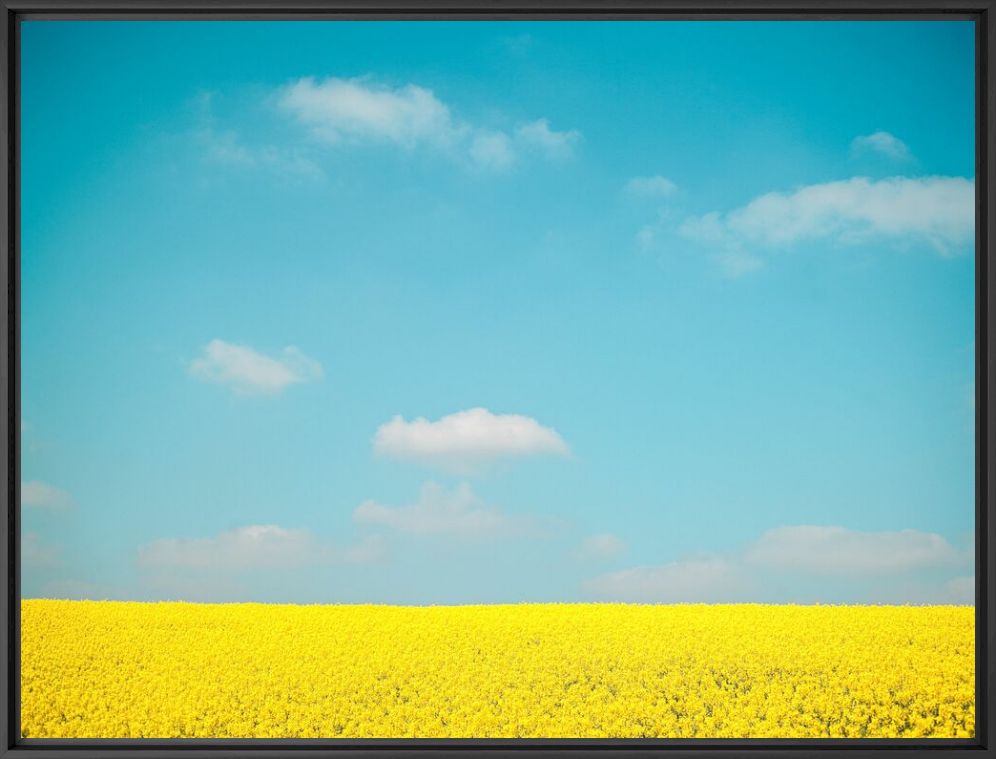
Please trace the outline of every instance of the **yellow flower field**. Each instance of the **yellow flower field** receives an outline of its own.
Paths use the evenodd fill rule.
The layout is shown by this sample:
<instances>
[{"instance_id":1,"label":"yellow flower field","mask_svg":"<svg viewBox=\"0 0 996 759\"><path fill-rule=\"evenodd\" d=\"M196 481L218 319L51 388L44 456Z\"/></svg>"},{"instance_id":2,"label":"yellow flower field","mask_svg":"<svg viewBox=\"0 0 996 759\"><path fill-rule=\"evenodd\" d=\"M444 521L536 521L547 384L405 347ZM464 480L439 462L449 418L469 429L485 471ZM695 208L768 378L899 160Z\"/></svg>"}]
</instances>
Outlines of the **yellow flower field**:
<instances>
[{"instance_id":1,"label":"yellow flower field","mask_svg":"<svg viewBox=\"0 0 996 759\"><path fill-rule=\"evenodd\" d=\"M27 737L796 737L970 737L974 734L974 609L965 607L554 604L430 607L153 603L25 600L22 607L22 733Z\"/></svg>"}]
</instances>

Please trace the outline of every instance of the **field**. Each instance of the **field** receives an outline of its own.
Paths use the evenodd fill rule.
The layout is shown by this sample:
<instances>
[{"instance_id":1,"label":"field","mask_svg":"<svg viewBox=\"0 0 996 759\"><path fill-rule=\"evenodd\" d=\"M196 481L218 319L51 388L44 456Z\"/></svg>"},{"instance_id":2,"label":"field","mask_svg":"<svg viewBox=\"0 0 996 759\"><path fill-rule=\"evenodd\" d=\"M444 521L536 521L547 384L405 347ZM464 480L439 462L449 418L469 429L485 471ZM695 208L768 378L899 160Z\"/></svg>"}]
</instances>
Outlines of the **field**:
<instances>
[{"instance_id":1,"label":"field","mask_svg":"<svg viewBox=\"0 0 996 759\"><path fill-rule=\"evenodd\" d=\"M704 605L665 606L600 604L425 607L151 603L27 600L22 605L22 733L27 737L918 737L971 737L974 733L974 609L967 607Z\"/></svg>"}]
</instances>

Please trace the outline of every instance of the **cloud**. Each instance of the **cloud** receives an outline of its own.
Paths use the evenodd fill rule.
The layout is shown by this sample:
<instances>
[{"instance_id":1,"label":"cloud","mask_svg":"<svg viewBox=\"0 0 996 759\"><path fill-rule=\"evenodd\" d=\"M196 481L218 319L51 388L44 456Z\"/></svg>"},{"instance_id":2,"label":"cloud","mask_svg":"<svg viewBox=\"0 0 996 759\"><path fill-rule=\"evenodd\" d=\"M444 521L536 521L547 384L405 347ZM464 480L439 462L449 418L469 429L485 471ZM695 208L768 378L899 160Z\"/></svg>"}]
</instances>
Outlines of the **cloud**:
<instances>
[{"instance_id":1,"label":"cloud","mask_svg":"<svg viewBox=\"0 0 996 759\"><path fill-rule=\"evenodd\" d=\"M871 134L855 137L851 144L852 155L858 157L869 154L878 154L897 161L909 161L912 157L910 150L904 142L888 132L882 131L877 131Z\"/></svg>"},{"instance_id":2,"label":"cloud","mask_svg":"<svg viewBox=\"0 0 996 759\"><path fill-rule=\"evenodd\" d=\"M893 532L864 532L836 526L821 526L803 525L780 527L766 531L746 550L745 560L748 564L784 571L809 573L823 575L871 575L902 572L919 569L957 565L964 557L940 535L909 529Z\"/></svg>"},{"instance_id":3,"label":"cloud","mask_svg":"<svg viewBox=\"0 0 996 759\"><path fill-rule=\"evenodd\" d=\"M944 594L948 603L963 605L974 605L975 601L975 576L961 576L948 581L944 586Z\"/></svg>"},{"instance_id":4,"label":"cloud","mask_svg":"<svg viewBox=\"0 0 996 759\"><path fill-rule=\"evenodd\" d=\"M276 525L251 525L223 532L212 538L164 538L140 547L138 553L138 562L143 568L164 567L205 570L287 569L326 563L364 563L377 560L383 555L383 544L376 538L370 538L354 546L340 548L321 542L308 530L284 528Z\"/></svg>"},{"instance_id":5,"label":"cloud","mask_svg":"<svg viewBox=\"0 0 996 759\"><path fill-rule=\"evenodd\" d=\"M280 394L288 385L318 380L324 375L321 365L292 346L284 348L279 357L266 356L247 346L229 343L215 338L205 346L201 356L193 360L189 367L190 373L198 379L229 386L236 394L243 395L259 394L270 395Z\"/></svg>"},{"instance_id":6,"label":"cloud","mask_svg":"<svg viewBox=\"0 0 996 759\"><path fill-rule=\"evenodd\" d=\"M354 522L382 525L398 531L418 536L445 535L472 539L491 538L531 532L536 523L531 518L507 515L488 505L473 492L469 484L463 482L451 491L434 482L426 482L422 487L417 501L413 504L395 507L383 505L372 500L366 501L356 508L353 514Z\"/></svg>"},{"instance_id":7,"label":"cloud","mask_svg":"<svg viewBox=\"0 0 996 759\"><path fill-rule=\"evenodd\" d=\"M667 197L677 193L678 187L676 183L664 176L657 175L653 176L635 177L628 180L624 187L625 192L631 195L655 197Z\"/></svg>"},{"instance_id":8,"label":"cloud","mask_svg":"<svg viewBox=\"0 0 996 759\"><path fill-rule=\"evenodd\" d=\"M42 542L36 533L28 532L22 536L20 548L21 552L21 558L23 566L36 569L50 568L58 565L59 548L48 545Z\"/></svg>"},{"instance_id":9,"label":"cloud","mask_svg":"<svg viewBox=\"0 0 996 759\"><path fill-rule=\"evenodd\" d=\"M219 129L214 111L215 92L202 92L192 102L196 115L197 125L192 132L192 136L208 160L218 164L245 169L264 169L281 176L299 179L322 180L326 176L321 167L298 146L286 147L269 144L250 144L245 142L240 132L234 129Z\"/></svg>"},{"instance_id":10,"label":"cloud","mask_svg":"<svg viewBox=\"0 0 996 759\"><path fill-rule=\"evenodd\" d=\"M619 537L613 534L604 533L588 536L582 540L575 553L577 557L583 560L592 560L596 561L612 559L622 554L626 548L625 542Z\"/></svg>"},{"instance_id":11,"label":"cloud","mask_svg":"<svg viewBox=\"0 0 996 759\"><path fill-rule=\"evenodd\" d=\"M494 414L485 408L478 407L454 413L433 422L421 417L409 422L399 415L377 428L374 439L374 450L379 455L422 462L450 471L465 472L499 459L540 455L569 455L568 446L558 432L527 416L511 414Z\"/></svg>"},{"instance_id":12,"label":"cloud","mask_svg":"<svg viewBox=\"0 0 996 759\"><path fill-rule=\"evenodd\" d=\"M283 175L315 180L323 179L325 174L321 167L301 150L281 147L273 145L249 145L244 142L238 132L233 130L217 131L211 128L205 128L197 131L196 136L204 149L208 158L218 163L238 167L270 170Z\"/></svg>"},{"instance_id":13,"label":"cloud","mask_svg":"<svg viewBox=\"0 0 996 759\"><path fill-rule=\"evenodd\" d=\"M762 603L792 600L806 602L901 603L972 603L974 596L973 576L950 576L972 565L970 552L957 550L941 535L909 529L891 532L866 532L835 526L780 526L766 531L740 551L702 557L683 558L669 563L634 567L597 576L582 583L582 589L587 595L606 600L667 603L686 602L712 603L746 601Z\"/></svg>"},{"instance_id":14,"label":"cloud","mask_svg":"<svg viewBox=\"0 0 996 759\"><path fill-rule=\"evenodd\" d=\"M515 135L522 143L539 148L548 158L559 160L570 158L573 154L576 146L580 143L582 136L578 130L558 131L551 129L548 119L542 118L535 121L517 126Z\"/></svg>"},{"instance_id":15,"label":"cloud","mask_svg":"<svg viewBox=\"0 0 996 759\"><path fill-rule=\"evenodd\" d=\"M320 80L313 77L304 77L291 82L278 91L277 100L280 108L308 130L314 138L329 145L356 144L392 144L408 151L423 146L463 156L476 166L503 171L514 163L521 149L536 148L548 159L561 159L569 157L582 136L576 130L554 131L545 118L520 125L511 133L455 118L448 105L438 98L432 90L412 83L394 87L378 83L368 77L347 79L332 77Z\"/></svg>"},{"instance_id":16,"label":"cloud","mask_svg":"<svg viewBox=\"0 0 996 759\"><path fill-rule=\"evenodd\" d=\"M510 138L502 132L480 131L472 139L470 145L470 155L475 162L484 167L501 170L510 167L515 160L515 153Z\"/></svg>"},{"instance_id":17,"label":"cloud","mask_svg":"<svg viewBox=\"0 0 996 759\"><path fill-rule=\"evenodd\" d=\"M800 243L822 240L841 245L875 242L891 243L897 246L925 245L944 257L970 252L974 237L975 180L959 177L932 176L919 178L895 177L876 181L862 177L805 186L790 192L771 192L756 198L744 206L723 213L716 211L686 218L676 230L687 239L719 249L720 259L732 257L734 264L730 273L746 271L760 263L757 252L767 249L789 248Z\"/></svg>"},{"instance_id":18,"label":"cloud","mask_svg":"<svg viewBox=\"0 0 996 759\"><path fill-rule=\"evenodd\" d=\"M331 77L321 81L306 76L287 85L280 91L279 104L321 140L332 143L367 140L392 142L411 149L420 143L449 143L459 137L464 128L454 123L449 108L436 97L431 90L412 84L391 88L374 84L365 79L343 79Z\"/></svg>"},{"instance_id":19,"label":"cloud","mask_svg":"<svg viewBox=\"0 0 996 759\"><path fill-rule=\"evenodd\" d=\"M52 511L62 511L71 507L72 499L66 491L41 481L21 481L21 505L34 508Z\"/></svg>"},{"instance_id":20,"label":"cloud","mask_svg":"<svg viewBox=\"0 0 996 759\"><path fill-rule=\"evenodd\" d=\"M644 566L608 573L586 581L582 587L588 595L605 600L632 602L674 603L718 603L742 600L749 588L742 574L734 563L719 557L703 557L654 566Z\"/></svg>"}]
</instances>

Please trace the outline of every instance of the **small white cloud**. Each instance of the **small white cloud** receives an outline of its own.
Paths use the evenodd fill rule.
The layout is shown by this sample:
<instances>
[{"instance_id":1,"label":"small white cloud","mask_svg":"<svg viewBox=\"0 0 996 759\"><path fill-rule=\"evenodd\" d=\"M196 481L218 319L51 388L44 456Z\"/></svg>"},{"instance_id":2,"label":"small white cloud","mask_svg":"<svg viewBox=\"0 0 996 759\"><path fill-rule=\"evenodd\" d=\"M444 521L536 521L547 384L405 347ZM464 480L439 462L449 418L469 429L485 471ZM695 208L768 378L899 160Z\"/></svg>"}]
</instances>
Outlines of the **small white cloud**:
<instances>
[{"instance_id":1,"label":"small white cloud","mask_svg":"<svg viewBox=\"0 0 996 759\"><path fill-rule=\"evenodd\" d=\"M577 557L583 560L592 560L597 561L615 558L622 554L626 548L625 542L619 537L613 534L604 533L589 536L582 540L575 553Z\"/></svg>"},{"instance_id":2,"label":"small white cloud","mask_svg":"<svg viewBox=\"0 0 996 759\"><path fill-rule=\"evenodd\" d=\"M520 149L538 149L547 159L569 158L582 136L577 130L555 131L545 118L523 124L510 133L484 125L477 125L453 116L451 108L436 96L432 90L411 83L395 87L384 85L367 78L342 79L333 77L322 80L306 77L294 81L279 90L277 97L278 105L309 131L316 139L329 145L382 143L395 145L407 150L425 146L462 157L473 165L494 170L505 170L515 163Z\"/></svg>"},{"instance_id":3,"label":"small white cloud","mask_svg":"<svg viewBox=\"0 0 996 759\"><path fill-rule=\"evenodd\" d=\"M639 567L608 573L586 581L582 587L587 594L603 600L629 602L674 603L716 603L731 602L743 599L749 587L734 563L716 556L674 562L662 565Z\"/></svg>"},{"instance_id":4,"label":"small white cloud","mask_svg":"<svg viewBox=\"0 0 996 759\"><path fill-rule=\"evenodd\" d=\"M466 472L499 459L540 455L568 455L568 446L558 432L527 416L511 414L494 414L485 408L478 407L448 415L434 422L421 417L409 422L399 415L379 427L374 438L374 450L379 455L413 460L436 466L449 471Z\"/></svg>"},{"instance_id":5,"label":"small white cloud","mask_svg":"<svg viewBox=\"0 0 996 759\"><path fill-rule=\"evenodd\" d=\"M394 88L378 85L366 79L343 79L332 77L319 81L312 77L305 77L288 84L279 92L279 104L321 140L332 143L375 140L395 143L409 149L420 143L448 144L460 137L465 128L454 123L449 108L428 89L412 84Z\"/></svg>"},{"instance_id":6,"label":"small white cloud","mask_svg":"<svg viewBox=\"0 0 996 759\"><path fill-rule=\"evenodd\" d=\"M581 133L576 130L558 131L551 129L548 119L542 118L535 121L518 126L515 133L517 138L526 145L537 147L549 158L559 160L570 158L582 138Z\"/></svg>"},{"instance_id":7,"label":"small white cloud","mask_svg":"<svg viewBox=\"0 0 996 759\"><path fill-rule=\"evenodd\" d=\"M35 569L51 568L58 564L59 548L43 543L36 533L28 532L22 536L20 549L23 566Z\"/></svg>"},{"instance_id":8,"label":"small white cloud","mask_svg":"<svg viewBox=\"0 0 996 759\"><path fill-rule=\"evenodd\" d=\"M21 505L34 508L55 511L62 511L68 509L72 504L72 499L66 491L41 481L21 481Z\"/></svg>"},{"instance_id":9,"label":"small white cloud","mask_svg":"<svg viewBox=\"0 0 996 759\"><path fill-rule=\"evenodd\" d=\"M324 375L321 365L292 346L285 348L278 357L266 356L247 346L229 343L215 338L205 346L201 356L193 360L189 367L190 373L198 379L229 386L235 393L243 395L258 394L276 395L290 385L318 380Z\"/></svg>"},{"instance_id":10,"label":"small white cloud","mask_svg":"<svg viewBox=\"0 0 996 759\"><path fill-rule=\"evenodd\" d=\"M382 525L402 532L420 536L445 535L475 539L499 537L530 532L535 524L532 519L507 515L488 505L473 492L468 483L462 483L451 491L434 482L427 482L422 487L417 501L413 504L395 507L383 505L369 499L354 510L353 517L356 522Z\"/></svg>"},{"instance_id":11,"label":"small white cloud","mask_svg":"<svg viewBox=\"0 0 996 759\"><path fill-rule=\"evenodd\" d=\"M780 527L766 531L746 550L745 559L749 564L782 571L803 572L824 575L869 575L901 572L925 568L957 565L965 558L941 535L909 529L892 532L866 532L835 526L802 525Z\"/></svg>"},{"instance_id":12,"label":"small white cloud","mask_svg":"<svg viewBox=\"0 0 996 759\"><path fill-rule=\"evenodd\" d=\"M790 192L773 192L757 197L744 206L724 213L712 212L688 218L676 228L680 235L708 246L720 247L723 256L740 255L752 256L759 265L756 252L766 249L788 248L802 242L824 240L841 245L880 241L902 247L917 244L926 245L944 257L970 252L974 239L975 215L975 180L959 177L932 176L919 178L895 177L876 181L863 177L806 186ZM734 272L743 268L735 265Z\"/></svg>"},{"instance_id":13,"label":"small white cloud","mask_svg":"<svg viewBox=\"0 0 996 759\"><path fill-rule=\"evenodd\" d=\"M888 132L882 131L877 131L871 134L855 137L851 144L852 155L857 156L865 155L870 153L882 155L897 161L909 161L912 156L908 147L904 142Z\"/></svg>"},{"instance_id":14,"label":"small white cloud","mask_svg":"<svg viewBox=\"0 0 996 759\"><path fill-rule=\"evenodd\" d=\"M383 546L377 538L371 538L353 547L339 548L318 541L310 531L302 529L289 529L273 525L252 525L224 532L212 538L164 538L140 547L138 554L139 564L144 567L165 567L200 570L241 570L261 568L286 569L325 563L361 563L377 560L383 553Z\"/></svg>"},{"instance_id":15,"label":"small white cloud","mask_svg":"<svg viewBox=\"0 0 996 759\"><path fill-rule=\"evenodd\" d=\"M677 184L668 178L660 175L653 176L635 177L628 180L624 188L625 192L631 195L650 197L666 197L674 195L678 189Z\"/></svg>"}]
</instances>

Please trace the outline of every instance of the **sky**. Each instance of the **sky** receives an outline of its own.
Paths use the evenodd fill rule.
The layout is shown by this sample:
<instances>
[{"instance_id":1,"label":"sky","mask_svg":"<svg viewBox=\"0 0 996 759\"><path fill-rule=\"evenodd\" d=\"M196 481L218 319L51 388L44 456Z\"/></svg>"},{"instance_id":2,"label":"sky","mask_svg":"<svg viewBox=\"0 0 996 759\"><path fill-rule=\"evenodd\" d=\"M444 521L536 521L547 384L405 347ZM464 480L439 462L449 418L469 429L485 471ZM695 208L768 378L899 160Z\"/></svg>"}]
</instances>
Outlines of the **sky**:
<instances>
[{"instance_id":1,"label":"sky","mask_svg":"<svg viewBox=\"0 0 996 759\"><path fill-rule=\"evenodd\" d=\"M974 32L971 22L153 22L32 20L22 23L22 595L28 597L154 600L431 604L574 602L971 603L974 596Z\"/></svg>"}]
</instances>

